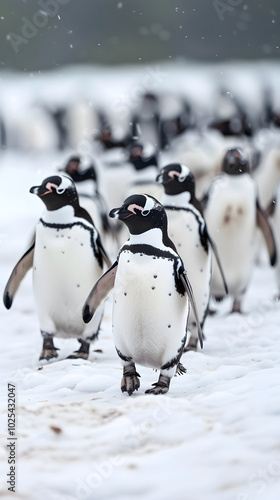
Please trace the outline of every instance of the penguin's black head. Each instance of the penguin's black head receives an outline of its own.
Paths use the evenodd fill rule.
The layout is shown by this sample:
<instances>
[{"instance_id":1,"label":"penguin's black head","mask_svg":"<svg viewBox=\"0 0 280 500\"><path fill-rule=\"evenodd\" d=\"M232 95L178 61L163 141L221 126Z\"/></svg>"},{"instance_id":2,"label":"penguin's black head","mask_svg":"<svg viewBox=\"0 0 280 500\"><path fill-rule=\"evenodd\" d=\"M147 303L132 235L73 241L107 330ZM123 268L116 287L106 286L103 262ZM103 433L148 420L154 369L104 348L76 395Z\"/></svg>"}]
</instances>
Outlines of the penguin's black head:
<instances>
[{"instance_id":1,"label":"penguin's black head","mask_svg":"<svg viewBox=\"0 0 280 500\"><path fill-rule=\"evenodd\" d=\"M78 156L74 156L70 157L66 165L65 169L66 173L67 173L70 175L77 172L79 168L81 162L81 158Z\"/></svg>"},{"instance_id":2,"label":"penguin's black head","mask_svg":"<svg viewBox=\"0 0 280 500\"><path fill-rule=\"evenodd\" d=\"M153 228L159 228L163 231L167 226L167 218L166 213L162 205L152 196L144 194L135 194L128 197L123 203L121 207L112 209L109 214L110 217L119 219L126 224L131 234L141 234Z\"/></svg>"},{"instance_id":3,"label":"penguin's black head","mask_svg":"<svg viewBox=\"0 0 280 500\"><path fill-rule=\"evenodd\" d=\"M55 175L45 179L40 186L34 186L30 189L30 193L35 194L40 197L45 204L48 210L51 211L61 208L66 205L71 205L73 206L78 205L78 197L75 185L73 181L68 176L62 175Z\"/></svg>"},{"instance_id":4,"label":"penguin's black head","mask_svg":"<svg viewBox=\"0 0 280 500\"><path fill-rule=\"evenodd\" d=\"M187 166L182 164L174 163L161 168L160 173L157 177L156 180L164 186L165 193L169 195L174 195L179 194L186 191L190 193L193 198L195 194L195 181L194 176Z\"/></svg>"},{"instance_id":5,"label":"penguin's black head","mask_svg":"<svg viewBox=\"0 0 280 500\"><path fill-rule=\"evenodd\" d=\"M229 148L223 160L222 165L222 171L230 175L239 175L250 172L250 166L248 160L240 148Z\"/></svg>"},{"instance_id":6,"label":"penguin's black head","mask_svg":"<svg viewBox=\"0 0 280 500\"><path fill-rule=\"evenodd\" d=\"M142 157L143 153L143 145L140 143L133 143L130 149L130 158L132 159Z\"/></svg>"}]
</instances>

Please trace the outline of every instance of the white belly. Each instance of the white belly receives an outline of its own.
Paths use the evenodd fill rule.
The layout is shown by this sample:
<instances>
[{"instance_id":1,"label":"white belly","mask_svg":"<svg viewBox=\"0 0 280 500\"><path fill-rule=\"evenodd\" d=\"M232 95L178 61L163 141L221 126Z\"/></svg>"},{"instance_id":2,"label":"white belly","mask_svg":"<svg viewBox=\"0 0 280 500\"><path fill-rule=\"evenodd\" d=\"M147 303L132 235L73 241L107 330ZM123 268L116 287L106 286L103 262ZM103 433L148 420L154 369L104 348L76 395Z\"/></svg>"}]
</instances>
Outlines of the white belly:
<instances>
[{"instance_id":1,"label":"white belly","mask_svg":"<svg viewBox=\"0 0 280 500\"><path fill-rule=\"evenodd\" d=\"M99 323L102 311L86 326L82 319L82 309L85 301L92 287L103 272L94 256L90 243L90 232L78 226L57 231L56 229L44 227L39 223L37 228L33 272L34 292L41 330L58 336L73 337L87 336L90 332L94 333Z\"/></svg>"},{"instance_id":2,"label":"white belly","mask_svg":"<svg viewBox=\"0 0 280 500\"><path fill-rule=\"evenodd\" d=\"M205 217L207 222L209 232L216 244L229 289L229 293L233 295L239 294L247 285L252 270L254 259L254 249L256 233L256 197L255 186L252 180L246 173L242 175L228 180L227 176L224 181L209 200L205 213ZM215 260L213 266L213 272L211 284L211 289L214 295L224 295L224 290L220 274Z\"/></svg>"},{"instance_id":3,"label":"white belly","mask_svg":"<svg viewBox=\"0 0 280 500\"><path fill-rule=\"evenodd\" d=\"M113 330L116 347L124 356L130 357L138 364L159 368L171 359L176 356L182 340L185 334L188 311L188 299L184 296L180 296L175 289L173 271L173 262L166 259L155 259L151 256L136 254L126 251L121 254L116 277L114 292L113 323Z\"/></svg>"},{"instance_id":4,"label":"white belly","mask_svg":"<svg viewBox=\"0 0 280 500\"><path fill-rule=\"evenodd\" d=\"M199 234L198 223L193 213L182 210L173 210L167 209L168 221L168 232L170 237L174 243L180 256L183 260L186 271L193 290L198 312L200 322L202 321L208 304L210 291L211 267L211 251L206 251L201 245ZM190 310L189 327L195 320L192 309Z\"/></svg>"}]
</instances>

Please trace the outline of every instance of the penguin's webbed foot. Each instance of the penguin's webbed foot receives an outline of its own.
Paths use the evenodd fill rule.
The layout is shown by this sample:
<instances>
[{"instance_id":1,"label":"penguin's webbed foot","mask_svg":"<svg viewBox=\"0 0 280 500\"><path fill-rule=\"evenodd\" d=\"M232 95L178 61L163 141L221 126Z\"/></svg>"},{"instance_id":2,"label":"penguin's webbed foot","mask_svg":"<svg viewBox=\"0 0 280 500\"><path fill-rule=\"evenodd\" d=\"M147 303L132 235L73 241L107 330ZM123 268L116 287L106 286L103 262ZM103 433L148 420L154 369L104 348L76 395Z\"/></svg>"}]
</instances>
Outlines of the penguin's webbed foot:
<instances>
[{"instance_id":1,"label":"penguin's webbed foot","mask_svg":"<svg viewBox=\"0 0 280 500\"><path fill-rule=\"evenodd\" d=\"M51 337L45 337L43 341L43 347L40 355L39 360L44 360L44 359L48 361L51 359L56 358L58 357L57 350L58 352L59 348L56 348L53 343L53 338Z\"/></svg>"},{"instance_id":2,"label":"penguin's webbed foot","mask_svg":"<svg viewBox=\"0 0 280 500\"><path fill-rule=\"evenodd\" d=\"M134 391L138 391L138 390L140 386L140 381L138 377L140 377L139 373L137 372L136 371L134 363L124 367L123 370L123 375L121 383L121 391L123 392L127 392L130 397Z\"/></svg>"},{"instance_id":3,"label":"penguin's webbed foot","mask_svg":"<svg viewBox=\"0 0 280 500\"><path fill-rule=\"evenodd\" d=\"M89 355L89 352L90 344L86 341L82 339L77 339L78 341L81 345L79 349L72 354L67 357L67 359L77 359L81 358L85 360L87 360Z\"/></svg>"},{"instance_id":4,"label":"penguin's webbed foot","mask_svg":"<svg viewBox=\"0 0 280 500\"><path fill-rule=\"evenodd\" d=\"M168 392L170 384L171 379L170 378L166 376L161 374L159 377L159 380L155 383L151 385L153 386L152 388L145 391L146 394L153 394L157 395L160 394L164 394Z\"/></svg>"},{"instance_id":5,"label":"penguin's webbed foot","mask_svg":"<svg viewBox=\"0 0 280 500\"><path fill-rule=\"evenodd\" d=\"M179 362L177 366L176 372L175 376L180 375L178 376L183 375L188 372L187 371L187 370L184 365L180 362Z\"/></svg>"}]
</instances>

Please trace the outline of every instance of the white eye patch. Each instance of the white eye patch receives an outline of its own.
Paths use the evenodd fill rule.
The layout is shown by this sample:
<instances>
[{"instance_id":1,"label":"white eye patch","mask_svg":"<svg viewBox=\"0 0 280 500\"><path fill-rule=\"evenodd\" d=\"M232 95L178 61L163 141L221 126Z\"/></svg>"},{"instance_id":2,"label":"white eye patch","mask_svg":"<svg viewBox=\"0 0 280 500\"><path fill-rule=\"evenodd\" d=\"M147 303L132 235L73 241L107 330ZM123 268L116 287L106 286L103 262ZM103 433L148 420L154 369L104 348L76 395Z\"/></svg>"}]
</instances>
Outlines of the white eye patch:
<instances>
[{"instance_id":1,"label":"white eye patch","mask_svg":"<svg viewBox=\"0 0 280 500\"><path fill-rule=\"evenodd\" d=\"M179 182L184 182L185 179L190 175L190 171L188 167L182 164L181 165L181 174L179 176Z\"/></svg>"},{"instance_id":2,"label":"white eye patch","mask_svg":"<svg viewBox=\"0 0 280 500\"><path fill-rule=\"evenodd\" d=\"M145 195L142 196L145 196L146 200L144 207L141 206L136 204L131 204L127 207L127 211L128 210L134 214L136 214L135 212L135 208L136 209L140 210L142 215L146 217L155 206L155 201Z\"/></svg>"},{"instance_id":3,"label":"white eye patch","mask_svg":"<svg viewBox=\"0 0 280 500\"><path fill-rule=\"evenodd\" d=\"M59 177L63 180L62 181L59 186L57 190L57 193L60 194L73 185L73 184L72 180L69 177L62 175Z\"/></svg>"},{"instance_id":4,"label":"white eye patch","mask_svg":"<svg viewBox=\"0 0 280 500\"><path fill-rule=\"evenodd\" d=\"M144 207L143 212L148 212L153 209L155 208L155 202L152 198L148 197L145 195L144 195L146 199L146 202Z\"/></svg>"}]
</instances>

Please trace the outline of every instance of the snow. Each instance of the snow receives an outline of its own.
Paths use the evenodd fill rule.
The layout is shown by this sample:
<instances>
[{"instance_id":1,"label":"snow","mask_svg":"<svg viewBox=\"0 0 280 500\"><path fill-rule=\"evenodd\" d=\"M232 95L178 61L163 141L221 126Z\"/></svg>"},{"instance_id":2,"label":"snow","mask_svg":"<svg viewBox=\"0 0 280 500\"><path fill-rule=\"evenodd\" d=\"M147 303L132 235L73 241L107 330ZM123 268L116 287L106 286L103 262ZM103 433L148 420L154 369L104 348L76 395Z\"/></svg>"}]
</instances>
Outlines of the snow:
<instances>
[{"instance_id":1,"label":"snow","mask_svg":"<svg viewBox=\"0 0 280 500\"><path fill-rule=\"evenodd\" d=\"M99 340L92 346L89 360L66 360L66 356L77 346L75 340L55 340L60 349L58 361L38 362L41 342L32 293L31 275L23 282L12 309L7 312L1 304L2 345L1 388L1 426L5 434L7 415L7 382L15 383L17 390L18 493L26 496L31 500L44 496L50 499L110 499L141 498L150 499L191 498L212 500L251 499L256 497L258 489L264 488L263 498L276 500L280 477L279 436L280 395L279 386L279 305L271 300L276 290L273 271L265 267L256 269L245 303L246 314L227 316L223 313L207 320L205 349L201 352L184 354L183 362L187 368L187 374L172 381L169 394L165 396L144 395L144 391L157 378L151 369L139 367L142 387L130 398L120 392L121 368L111 339L111 298L107 301L105 318ZM1 286L2 290L14 264L24 250L41 208L28 193L28 188L38 181L38 162L30 159L25 164L14 154L7 158L1 177L1 235ZM7 470L5 440L1 453L3 478ZM260 475L262 470L267 472L264 478ZM7 489L3 479L2 492Z\"/></svg>"},{"instance_id":2,"label":"snow","mask_svg":"<svg viewBox=\"0 0 280 500\"><path fill-rule=\"evenodd\" d=\"M111 330L111 297L106 301L105 315L99 339L93 344L88 361L65 359L79 345L74 339L56 339L55 345L60 348L58 360L38 362L42 344L34 304L31 272L23 281L10 312L0 304L1 343L1 404L0 423L2 431L0 496L6 498L37 500L42 497L51 500L124 500L128 499L163 500L275 500L279 498L280 462L279 416L280 410L279 367L280 363L279 304L273 299L277 290L274 271L265 266L255 267L244 305L245 314L227 315L228 302L223 303L218 315L207 319L205 330L206 338L203 351L184 353L182 360L188 373L172 380L169 394L162 396L144 395L145 391L158 377L150 368L138 367L141 377L141 386L138 392L129 397L120 391L122 370L113 345ZM42 211L40 200L30 195L29 190L62 163L64 156L60 153L35 153L8 151L1 156L0 239L0 286L3 290L12 268L27 248L32 236L35 224ZM7 382L15 384L17 393L17 492L7 495Z\"/></svg>"}]
</instances>

